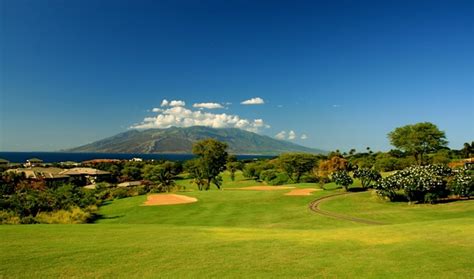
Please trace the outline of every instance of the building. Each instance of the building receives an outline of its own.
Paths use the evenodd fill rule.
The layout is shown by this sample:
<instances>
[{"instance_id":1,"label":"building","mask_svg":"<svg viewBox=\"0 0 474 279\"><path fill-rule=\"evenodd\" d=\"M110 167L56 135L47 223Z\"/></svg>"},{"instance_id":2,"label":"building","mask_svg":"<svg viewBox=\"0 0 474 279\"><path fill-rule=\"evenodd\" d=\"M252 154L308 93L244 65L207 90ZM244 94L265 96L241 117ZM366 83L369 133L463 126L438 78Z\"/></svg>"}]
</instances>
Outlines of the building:
<instances>
[{"instance_id":1,"label":"building","mask_svg":"<svg viewBox=\"0 0 474 279\"><path fill-rule=\"evenodd\" d=\"M110 177L110 172L100 170L92 168L80 167L75 168L67 169L58 174L65 175L71 177L71 181L78 185L84 185L93 184L104 181L108 180Z\"/></svg>"},{"instance_id":2,"label":"building","mask_svg":"<svg viewBox=\"0 0 474 279\"><path fill-rule=\"evenodd\" d=\"M27 162L23 165L26 167L31 167L42 166L43 164L43 160L42 160L38 158L32 158L25 161Z\"/></svg>"},{"instance_id":3,"label":"building","mask_svg":"<svg viewBox=\"0 0 474 279\"><path fill-rule=\"evenodd\" d=\"M129 161L137 162L141 162L144 160L141 158L136 157L136 158L129 159L131 160Z\"/></svg>"}]
</instances>

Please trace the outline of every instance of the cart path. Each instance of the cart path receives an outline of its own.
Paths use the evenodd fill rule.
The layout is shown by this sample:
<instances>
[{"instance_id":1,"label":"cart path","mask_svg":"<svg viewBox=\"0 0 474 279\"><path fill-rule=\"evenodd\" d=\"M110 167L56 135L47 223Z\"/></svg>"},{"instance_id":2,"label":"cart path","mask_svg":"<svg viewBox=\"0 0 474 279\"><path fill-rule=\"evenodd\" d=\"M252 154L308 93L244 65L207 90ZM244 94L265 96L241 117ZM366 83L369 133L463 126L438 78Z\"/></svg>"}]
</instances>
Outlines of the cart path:
<instances>
[{"instance_id":1,"label":"cart path","mask_svg":"<svg viewBox=\"0 0 474 279\"><path fill-rule=\"evenodd\" d=\"M309 204L309 209L315 213L330 217L337 219L350 221L360 223L372 225L383 225L387 223L385 223L373 220L364 219L341 214L327 211L320 209L319 207L321 203L338 197L340 196L344 196L358 194L358 193L345 192L343 193L339 193L326 196L317 199L313 201Z\"/></svg>"}]
</instances>

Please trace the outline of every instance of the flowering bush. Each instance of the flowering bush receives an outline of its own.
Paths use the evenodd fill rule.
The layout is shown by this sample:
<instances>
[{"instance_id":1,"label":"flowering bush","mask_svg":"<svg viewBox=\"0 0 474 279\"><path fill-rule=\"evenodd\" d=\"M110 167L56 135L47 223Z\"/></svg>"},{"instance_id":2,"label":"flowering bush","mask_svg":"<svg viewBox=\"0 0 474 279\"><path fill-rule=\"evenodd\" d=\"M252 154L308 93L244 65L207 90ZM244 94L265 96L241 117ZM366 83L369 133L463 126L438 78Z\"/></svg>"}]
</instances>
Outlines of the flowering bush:
<instances>
[{"instance_id":1,"label":"flowering bush","mask_svg":"<svg viewBox=\"0 0 474 279\"><path fill-rule=\"evenodd\" d=\"M344 187L346 191L347 191L349 184L350 186L353 182L353 179L349 176L348 172L344 170L340 170L335 172L332 174L332 180L338 185L340 185Z\"/></svg>"},{"instance_id":2,"label":"flowering bush","mask_svg":"<svg viewBox=\"0 0 474 279\"><path fill-rule=\"evenodd\" d=\"M371 186L372 182L375 182L382 178L379 172L375 170L366 168L361 168L359 169L354 170L353 175L354 178L359 178L361 182L363 188L367 188Z\"/></svg>"},{"instance_id":3,"label":"flowering bush","mask_svg":"<svg viewBox=\"0 0 474 279\"><path fill-rule=\"evenodd\" d=\"M402 190L409 201L424 202L434 202L440 198L447 196L449 193L447 186L448 177L452 175L452 171L450 168L443 165L429 165L425 166L412 166L398 172L393 175L380 180L375 187L378 194L391 200L395 198L398 190Z\"/></svg>"},{"instance_id":4,"label":"flowering bush","mask_svg":"<svg viewBox=\"0 0 474 279\"><path fill-rule=\"evenodd\" d=\"M463 168L458 170L453 171L455 173L449 184L451 190L453 194L458 195L462 197L468 197L472 195L474 195L474 177L472 172L467 166Z\"/></svg>"}]
</instances>

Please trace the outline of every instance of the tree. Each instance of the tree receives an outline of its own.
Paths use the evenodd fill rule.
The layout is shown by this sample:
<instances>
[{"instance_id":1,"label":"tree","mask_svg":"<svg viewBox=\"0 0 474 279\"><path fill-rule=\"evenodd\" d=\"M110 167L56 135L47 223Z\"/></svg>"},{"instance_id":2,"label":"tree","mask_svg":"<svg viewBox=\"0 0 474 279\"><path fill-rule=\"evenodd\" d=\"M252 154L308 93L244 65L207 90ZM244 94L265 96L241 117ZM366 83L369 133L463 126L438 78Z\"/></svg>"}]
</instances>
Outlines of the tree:
<instances>
[{"instance_id":1,"label":"tree","mask_svg":"<svg viewBox=\"0 0 474 279\"><path fill-rule=\"evenodd\" d=\"M348 190L348 186L352 184L353 183L353 179L350 176L347 171L344 170L340 170L335 172L332 174L332 180L338 185L339 185L343 186L346 191Z\"/></svg>"},{"instance_id":2,"label":"tree","mask_svg":"<svg viewBox=\"0 0 474 279\"><path fill-rule=\"evenodd\" d=\"M202 176L206 181L206 185L205 190L209 190L212 182L219 190L222 180L219 175L223 170L224 172L228 154L226 151L227 147L227 144L213 139L207 139L196 142L193 146L192 152L197 156L200 171Z\"/></svg>"},{"instance_id":3,"label":"tree","mask_svg":"<svg viewBox=\"0 0 474 279\"><path fill-rule=\"evenodd\" d=\"M185 162L184 167L185 171L189 174L189 176L192 180L191 182L197 186L200 191L204 189L203 188L206 184L206 180L202 171L202 169L199 165L200 163L198 159L193 159Z\"/></svg>"},{"instance_id":4,"label":"tree","mask_svg":"<svg viewBox=\"0 0 474 279\"><path fill-rule=\"evenodd\" d=\"M177 174L179 174L178 169L175 163L167 161L159 165L148 165L144 168L143 175L144 178L153 182L158 186L158 190L163 191L169 192L176 185L175 180Z\"/></svg>"},{"instance_id":5,"label":"tree","mask_svg":"<svg viewBox=\"0 0 474 279\"><path fill-rule=\"evenodd\" d=\"M229 171L231 180L234 181L235 179L235 174L237 171L242 169L242 164L240 162L236 161L228 161L226 165L226 169Z\"/></svg>"},{"instance_id":6,"label":"tree","mask_svg":"<svg viewBox=\"0 0 474 279\"><path fill-rule=\"evenodd\" d=\"M424 122L415 124L396 128L396 129L388 134L388 136L392 145L413 155L420 166L424 163L424 155L428 153L436 151L447 145L446 137L444 132L439 130L436 125L429 122Z\"/></svg>"},{"instance_id":7,"label":"tree","mask_svg":"<svg viewBox=\"0 0 474 279\"><path fill-rule=\"evenodd\" d=\"M349 168L349 164L348 160L345 159L337 156L334 156L328 160L322 161L320 161L318 167L314 169L314 172L317 176L322 177L327 177L332 173L339 170L346 170L346 172Z\"/></svg>"},{"instance_id":8,"label":"tree","mask_svg":"<svg viewBox=\"0 0 474 279\"><path fill-rule=\"evenodd\" d=\"M297 183L299 183L302 175L312 170L317 162L317 157L313 155L309 154L301 153L287 153L279 156L278 161L279 164L283 170L291 179Z\"/></svg>"},{"instance_id":9,"label":"tree","mask_svg":"<svg viewBox=\"0 0 474 279\"><path fill-rule=\"evenodd\" d=\"M129 180L140 180L142 177L142 173L140 168L139 167L126 165L121 171L121 173L124 179Z\"/></svg>"},{"instance_id":10,"label":"tree","mask_svg":"<svg viewBox=\"0 0 474 279\"><path fill-rule=\"evenodd\" d=\"M375 182L381 179L381 174L375 170L366 168L360 168L353 171L353 177L356 178L360 179L363 188L365 189L371 186L372 182Z\"/></svg>"},{"instance_id":11,"label":"tree","mask_svg":"<svg viewBox=\"0 0 474 279\"><path fill-rule=\"evenodd\" d=\"M462 153L464 158L470 158L471 155L474 154L474 141L470 143L472 144L467 143L469 142L464 143L462 150L461 148L461 153Z\"/></svg>"}]
</instances>

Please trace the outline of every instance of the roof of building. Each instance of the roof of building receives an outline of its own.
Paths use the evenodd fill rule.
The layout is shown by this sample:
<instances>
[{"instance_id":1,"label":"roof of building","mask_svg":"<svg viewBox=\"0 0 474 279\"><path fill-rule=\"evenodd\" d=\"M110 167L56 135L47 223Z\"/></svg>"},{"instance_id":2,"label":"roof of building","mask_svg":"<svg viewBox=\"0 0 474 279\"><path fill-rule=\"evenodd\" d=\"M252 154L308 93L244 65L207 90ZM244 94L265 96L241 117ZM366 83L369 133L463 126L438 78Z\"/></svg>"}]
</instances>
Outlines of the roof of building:
<instances>
[{"instance_id":1,"label":"roof of building","mask_svg":"<svg viewBox=\"0 0 474 279\"><path fill-rule=\"evenodd\" d=\"M49 179L53 179L68 178L68 176L60 173L63 169L51 167L47 168L39 167L36 167L32 168L24 168L12 169L8 171L19 173L24 173L27 178L40 179L40 178Z\"/></svg>"},{"instance_id":2,"label":"roof of building","mask_svg":"<svg viewBox=\"0 0 474 279\"><path fill-rule=\"evenodd\" d=\"M73 168L62 171L60 174L67 175L106 175L111 173L109 172L100 170L92 168L85 168L79 167L77 168Z\"/></svg>"},{"instance_id":3,"label":"roof of building","mask_svg":"<svg viewBox=\"0 0 474 279\"><path fill-rule=\"evenodd\" d=\"M41 163L44 161L38 158L32 158L25 161L28 161L26 162L35 163Z\"/></svg>"}]
</instances>

